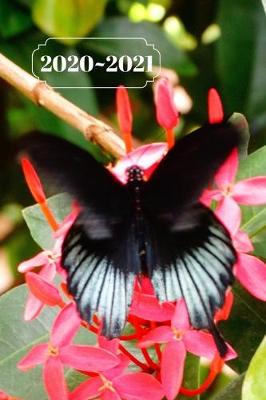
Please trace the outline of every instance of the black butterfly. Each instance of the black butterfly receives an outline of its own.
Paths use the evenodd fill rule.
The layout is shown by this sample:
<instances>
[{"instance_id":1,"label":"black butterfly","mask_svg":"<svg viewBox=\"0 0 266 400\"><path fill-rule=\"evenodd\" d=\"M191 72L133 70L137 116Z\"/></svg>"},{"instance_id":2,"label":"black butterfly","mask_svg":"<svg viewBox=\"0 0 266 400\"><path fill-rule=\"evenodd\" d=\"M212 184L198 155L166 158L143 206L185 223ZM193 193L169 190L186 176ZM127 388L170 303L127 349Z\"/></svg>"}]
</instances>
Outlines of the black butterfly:
<instances>
[{"instance_id":1,"label":"black butterfly","mask_svg":"<svg viewBox=\"0 0 266 400\"><path fill-rule=\"evenodd\" d=\"M239 142L239 132L228 122L219 124L207 125L180 139L162 160L148 181L144 181L143 170L135 164L127 170L127 183L123 185L88 153L64 140L48 135L39 135L31 138L24 143L24 149L36 167L42 178L50 181L61 191L67 191L80 203L81 211L65 238L63 245L62 266L66 270L68 288L75 300L82 318L90 323L95 312L99 313L103 320L103 335L110 338L119 336L126 322L129 307L131 303L135 278L143 274L149 276L153 285L156 295L161 302L172 301L182 297L186 303L191 323L196 329L208 329L212 334L222 357L227 353L227 347L213 321L215 311L223 305L226 290L233 282L232 267L236 260L236 255L228 232L209 209L199 203L199 198L204 188L209 184L218 168L225 160L231 151Z\"/></svg>"}]
</instances>

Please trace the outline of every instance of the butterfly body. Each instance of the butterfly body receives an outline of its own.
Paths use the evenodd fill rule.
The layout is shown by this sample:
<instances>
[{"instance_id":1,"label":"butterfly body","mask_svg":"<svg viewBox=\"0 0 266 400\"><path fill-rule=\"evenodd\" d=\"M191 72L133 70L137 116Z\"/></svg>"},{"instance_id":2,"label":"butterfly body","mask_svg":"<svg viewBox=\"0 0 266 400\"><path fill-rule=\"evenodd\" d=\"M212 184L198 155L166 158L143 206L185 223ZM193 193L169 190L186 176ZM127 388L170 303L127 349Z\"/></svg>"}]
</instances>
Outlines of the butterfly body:
<instances>
[{"instance_id":1,"label":"butterfly body","mask_svg":"<svg viewBox=\"0 0 266 400\"><path fill-rule=\"evenodd\" d=\"M80 204L81 212L65 237L62 252L62 267L66 270L68 288L75 300L82 318L90 323L95 312L103 318L103 328L102 333L109 338L119 336L126 322L133 294L135 280L144 274L150 278L156 295L160 302L177 300L182 297L186 302L191 324L197 329L207 329L211 331L220 354L225 355L227 348L214 323L215 312L223 306L226 289L233 283L232 268L236 260L236 255L229 233L211 211L198 201L203 190L210 182L217 170L239 141L239 132L227 122L214 125L208 125L195 131L178 141L163 159L147 181L142 168L134 164L126 171L127 178L126 185L122 183L87 153L62 139L41 135L34 140L30 139L24 147L45 181L51 181L61 191L68 191Z\"/></svg>"}]
</instances>

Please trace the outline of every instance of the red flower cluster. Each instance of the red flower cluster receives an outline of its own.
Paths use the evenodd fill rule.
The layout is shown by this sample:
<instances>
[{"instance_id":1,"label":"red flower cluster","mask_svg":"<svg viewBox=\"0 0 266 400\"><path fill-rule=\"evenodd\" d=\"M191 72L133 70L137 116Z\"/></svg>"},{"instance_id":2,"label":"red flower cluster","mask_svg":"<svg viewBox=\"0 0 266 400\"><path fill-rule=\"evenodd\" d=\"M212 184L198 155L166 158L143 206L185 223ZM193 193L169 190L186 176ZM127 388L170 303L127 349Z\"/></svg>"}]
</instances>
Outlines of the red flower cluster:
<instances>
[{"instance_id":1,"label":"red flower cluster","mask_svg":"<svg viewBox=\"0 0 266 400\"><path fill-rule=\"evenodd\" d=\"M52 326L49 343L37 344L18 364L18 368L24 371L39 364L43 364L43 381L50 400L86 400L91 399L114 400L159 400L165 397L169 400L173 400L180 392L190 396L201 393L209 387L223 366L223 362L237 356L230 345L225 361L219 357L213 338L208 332L195 330L190 326L186 307L183 300L160 304L155 296L149 280L144 278L140 285L136 283L133 300L128 318L127 333L118 339L108 340L101 335L101 322L95 314L93 325L89 325L80 319L75 306L66 289L66 276L60 265L61 249L65 234L77 216L76 208L59 227L48 207L39 178L28 160L23 160L23 167L27 182L36 200L40 205L48 222L54 230L55 244L53 251L44 250L32 259L22 262L19 266L19 271L24 273L29 292L24 318L29 321L39 314L44 306L57 307L59 311ZM205 191L201 201L209 205L213 200L217 203L216 214L229 230L239 256L234 270L237 278L251 293L262 300L266 300L265 282L266 278L266 267L264 263L248 253L253 250L252 244L246 233L239 230L241 214L238 204L259 204L266 203L266 177L257 177L234 183L238 162L238 155L235 150L218 172L215 178L214 187ZM126 90L121 86L117 93L117 99L119 122L124 135L128 154L111 170L121 181L125 183L125 171L132 163L137 164L145 170L148 177L167 151L167 145L162 142L144 146L132 151L131 129L132 121L130 105ZM158 122L166 130L168 147L172 148L174 141L173 129L178 121L178 114L173 103L168 81L162 80L157 83L155 95ZM187 352L211 360L210 374L199 388L189 389L182 387L185 360ZM209 95L209 123L220 122L223 118L222 106L217 92L213 88ZM64 376L64 366L69 366L86 376L86 380L69 393ZM95 345L81 345L72 343L79 329L87 329L95 334ZM229 290L223 309L218 311L215 317L215 322L229 317L233 299L233 294ZM61 283L56 285L54 279L57 273ZM39 272L32 272L37 266Z\"/></svg>"}]
</instances>

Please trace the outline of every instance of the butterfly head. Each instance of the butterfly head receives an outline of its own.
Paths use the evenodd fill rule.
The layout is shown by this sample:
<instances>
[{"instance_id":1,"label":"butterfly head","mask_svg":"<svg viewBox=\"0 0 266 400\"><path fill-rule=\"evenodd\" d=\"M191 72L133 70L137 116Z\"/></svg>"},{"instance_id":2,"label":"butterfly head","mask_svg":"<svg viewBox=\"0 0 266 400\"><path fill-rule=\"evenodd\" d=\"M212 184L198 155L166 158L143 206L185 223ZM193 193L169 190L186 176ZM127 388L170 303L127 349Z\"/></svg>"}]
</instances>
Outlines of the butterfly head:
<instances>
[{"instance_id":1,"label":"butterfly head","mask_svg":"<svg viewBox=\"0 0 266 400\"><path fill-rule=\"evenodd\" d=\"M134 166L131 166L126 170L127 182L128 183L142 182L144 179L144 172L142 168L136 165L132 165Z\"/></svg>"}]
</instances>

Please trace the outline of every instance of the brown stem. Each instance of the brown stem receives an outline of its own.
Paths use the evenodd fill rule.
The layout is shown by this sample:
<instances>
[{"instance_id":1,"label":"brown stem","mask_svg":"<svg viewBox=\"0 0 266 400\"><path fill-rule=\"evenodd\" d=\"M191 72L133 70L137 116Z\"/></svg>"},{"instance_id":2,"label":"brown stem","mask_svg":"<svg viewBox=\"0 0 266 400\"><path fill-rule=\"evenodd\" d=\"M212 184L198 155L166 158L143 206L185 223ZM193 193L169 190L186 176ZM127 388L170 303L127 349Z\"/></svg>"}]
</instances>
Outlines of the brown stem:
<instances>
[{"instance_id":1,"label":"brown stem","mask_svg":"<svg viewBox=\"0 0 266 400\"><path fill-rule=\"evenodd\" d=\"M115 157L120 157L125 155L125 146L123 142L113 130L110 126L90 115L63 97L44 82L37 79L11 61L0 53L0 77L18 90L31 100L37 105L44 107L75 128L83 133L84 137L88 140L95 142L107 152Z\"/></svg>"}]
</instances>

